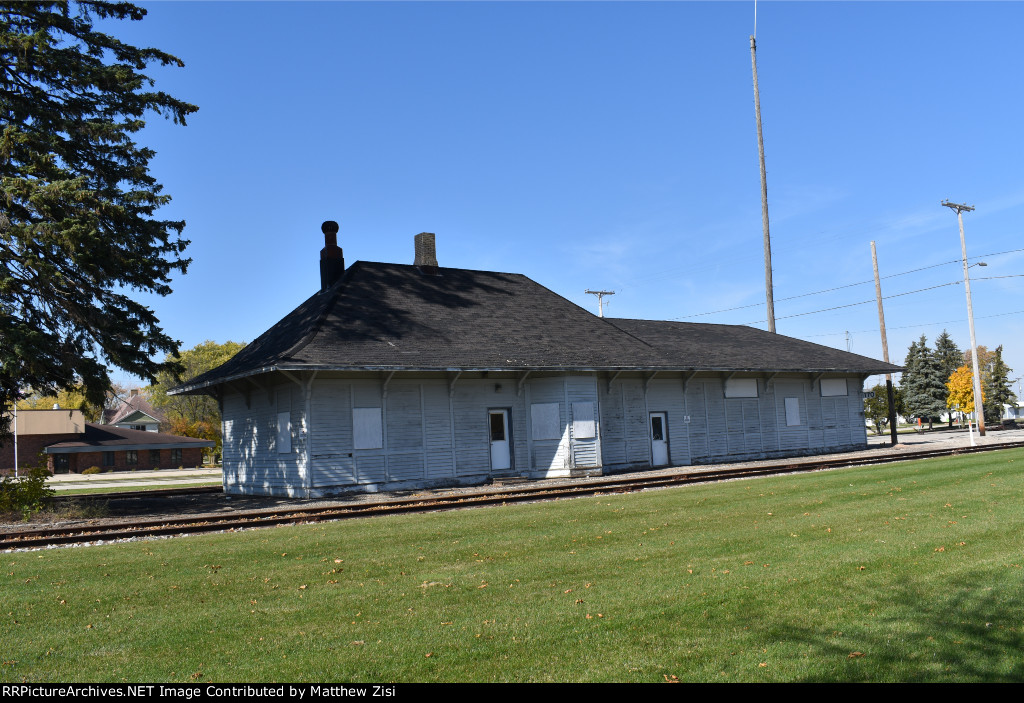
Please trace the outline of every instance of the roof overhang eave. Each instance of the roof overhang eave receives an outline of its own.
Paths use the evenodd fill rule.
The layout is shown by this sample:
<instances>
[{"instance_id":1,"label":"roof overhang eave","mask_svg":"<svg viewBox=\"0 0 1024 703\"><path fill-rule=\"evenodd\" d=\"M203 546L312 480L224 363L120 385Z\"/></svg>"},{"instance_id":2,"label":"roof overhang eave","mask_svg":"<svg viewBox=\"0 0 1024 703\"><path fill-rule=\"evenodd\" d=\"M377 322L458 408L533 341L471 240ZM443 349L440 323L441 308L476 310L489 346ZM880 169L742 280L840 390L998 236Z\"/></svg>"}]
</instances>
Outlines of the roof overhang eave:
<instances>
[{"instance_id":1,"label":"roof overhang eave","mask_svg":"<svg viewBox=\"0 0 1024 703\"><path fill-rule=\"evenodd\" d=\"M141 444L105 445L101 444L66 447L54 446L44 447L43 452L47 454L63 454L114 451L118 451L166 449L182 449L214 447L217 443L207 440L195 441L197 442L181 443Z\"/></svg>"},{"instance_id":2,"label":"roof overhang eave","mask_svg":"<svg viewBox=\"0 0 1024 703\"><path fill-rule=\"evenodd\" d=\"M860 375L871 375L901 372L903 367L855 369L828 367L783 368L698 365L533 365L507 366L459 366L389 365L385 364L365 365L300 364L275 364L206 381L200 384L185 384L168 390L169 396L201 392L219 385L257 375L282 371L410 372L520 372L524 371L543 372L571 371L576 372L675 372L752 373L826 373Z\"/></svg>"}]
</instances>

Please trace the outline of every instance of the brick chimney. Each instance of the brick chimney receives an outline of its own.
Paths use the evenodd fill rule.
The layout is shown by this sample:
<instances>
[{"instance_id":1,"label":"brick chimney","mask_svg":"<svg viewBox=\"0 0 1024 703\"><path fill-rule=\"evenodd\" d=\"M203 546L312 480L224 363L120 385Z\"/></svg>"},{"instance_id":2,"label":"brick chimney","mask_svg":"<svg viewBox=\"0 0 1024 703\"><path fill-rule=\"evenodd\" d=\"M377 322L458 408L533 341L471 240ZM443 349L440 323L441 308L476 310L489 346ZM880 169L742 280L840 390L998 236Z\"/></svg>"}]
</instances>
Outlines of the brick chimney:
<instances>
[{"instance_id":1,"label":"brick chimney","mask_svg":"<svg viewBox=\"0 0 1024 703\"><path fill-rule=\"evenodd\" d=\"M414 265L421 268L424 273L436 273L438 266L435 247L435 234L424 232L415 235L415 258Z\"/></svg>"},{"instance_id":2,"label":"brick chimney","mask_svg":"<svg viewBox=\"0 0 1024 703\"><path fill-rule=\"evenodd\" d=\"M325 237L325 245L321 252L320 270L321 274L321 290L326 290L339 280L344 272L344 264L343 251L337 244L337 236L339 229L338 223L334 221L326 221L322 223L321 229Z\"/></svg>"}]
</instances>

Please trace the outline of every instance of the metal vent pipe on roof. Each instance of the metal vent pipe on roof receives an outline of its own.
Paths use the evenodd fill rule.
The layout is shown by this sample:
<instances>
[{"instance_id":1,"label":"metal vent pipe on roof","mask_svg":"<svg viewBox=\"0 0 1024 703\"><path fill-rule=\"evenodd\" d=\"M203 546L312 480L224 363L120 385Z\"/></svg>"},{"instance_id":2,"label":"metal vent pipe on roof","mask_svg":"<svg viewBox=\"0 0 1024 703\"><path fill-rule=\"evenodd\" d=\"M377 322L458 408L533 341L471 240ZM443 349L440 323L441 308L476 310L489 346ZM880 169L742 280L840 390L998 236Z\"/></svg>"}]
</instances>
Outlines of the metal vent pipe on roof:
<instances>
[{"instance_id":1,"label":"metal vent pipe on roof","mask_svg":"<svg viewBox=\"0 0 1024 703\"><path fill-rule=\"evenodd\" d=\"M320 270L321 276L321 290L326 290L341 278L345 268L343 254L343 250L337 245L337 235L339 231L339 224L334 221L324 221L321 228L325 238L325 245L321 252Z\"/></svg>"}]
</instances>

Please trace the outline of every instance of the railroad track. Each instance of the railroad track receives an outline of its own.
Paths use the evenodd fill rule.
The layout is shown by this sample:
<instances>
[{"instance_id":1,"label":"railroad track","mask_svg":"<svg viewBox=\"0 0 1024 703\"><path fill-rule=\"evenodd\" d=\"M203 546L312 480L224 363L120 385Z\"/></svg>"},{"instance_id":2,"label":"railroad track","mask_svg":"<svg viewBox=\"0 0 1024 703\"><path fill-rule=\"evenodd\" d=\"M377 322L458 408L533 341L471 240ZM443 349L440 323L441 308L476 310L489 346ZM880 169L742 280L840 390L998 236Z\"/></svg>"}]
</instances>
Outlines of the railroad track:
<instances>
[{"instance_id":1,"label":"railroad track","mask_svg":"<svg viewBox=\"0 0 1024 703\"><path fill-rule=\"evenodd\" d=\"M35 548L71 544L90 544L120 540L237 530L280 525L311 523L361 517L446 510L639 491L648 489L799 472L807 472L1024 447L1024 441L1005 444L880 455L872 457L840 458L809 462L780 462L766 465L695 472L683 470L665 474L636 476L624 475L565 485L528 486L453 495L287 509L136 521L104 525L30 529L14 532L0 533L0 550Z\"/></svg>"}]
</instances>

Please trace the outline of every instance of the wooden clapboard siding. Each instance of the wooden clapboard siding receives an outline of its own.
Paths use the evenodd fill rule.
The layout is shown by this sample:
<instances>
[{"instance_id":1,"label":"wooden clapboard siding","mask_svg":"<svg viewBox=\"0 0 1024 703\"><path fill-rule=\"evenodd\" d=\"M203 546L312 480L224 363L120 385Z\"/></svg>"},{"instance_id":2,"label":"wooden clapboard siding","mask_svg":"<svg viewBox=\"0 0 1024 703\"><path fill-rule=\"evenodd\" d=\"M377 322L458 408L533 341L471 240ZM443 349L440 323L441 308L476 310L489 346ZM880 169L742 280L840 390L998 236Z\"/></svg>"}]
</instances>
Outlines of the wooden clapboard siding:
<instances>
[{"instance_id":1,"label":"wooden clapboard siding","mask_svg":"<svg viewBox=\"0 0 1024 703\"><path fill-rule=\"evenodd\" d=\"M521 386L515 377L447 379L415 376L391 378L385 395L382 375L315 378L308 387L289 381L253 389L247 394L229 391L223 396L225 484L229 491L301 495L303 491L483 480L491 474L488 409L508 409L513 470L556 476L575 468L642 466L650 462L649 412L666 412L671 464L680 465L831 451L866 445L859 377L848 378L848 395L822 397L818 381L786 374L769 381L757 378L757 398L725 398L722 376L709 374L691 377L683 391L683 373L664 373L644 384L641 373L623 374L609 385L605 374L575 373L531 376ZM381 448L354 449L353 408L366 408L381 413ZM531 436L531 405L550 404L556 406L559 438L544 441ZM279 413L287 413L291 426L290 451L278 453L277 426ZM593 408L595 438L574 436L574 412L582 422ZM797 398L801 424L786 426L785 398Z\"/></svg>"},{"instance_id":2,"label":"wooden clapboard siding","mask_svg":"<svg viewBox=\"0 0 1024 703\"><path fill-rule=\"evenodd\" d=\"M568 413L565 403L565 386L563 378L543 378L530 381L530 404L557 404L559 408L559 425L562 429L562 436L557 439L542 439L532 438L533 469L544 471L562 470L570 467L568 429Z\"/></svg>"},{"instance_id":3,"label":"wooden clapboard siding","mask_svg":"<svg viewBox=\"0 0 1024 703\"><path fill-rule=\"evenodd\" d=\"M387 463L386 450L388 438L387 433L386 411L382 391L382 381L376 378L371 379L358 379L351 382L351 408L379 408L382 414L382 447L371 449L352 449L356 467L356 479L359 484L372 484L385 483L387 479Z\"/></svg>"},{"instance_id":4,"label":"wooden clapboard siding","mask_svg":"<svg viewBox=\"0 0 1024 703\"><path fill-rule=\"evenodd\" d=\"M665 412L667 420L667 433L669 444L669 459L671 464L685 465L690 463L689 439L687 425L685 421L685 400L682 392L681 379L677 378L652 379L648 385L647 402L647 413ZM645 439L650 442L648 421L645 421Z\"/></svg>"},{"instance_id":5,"label":"wooden clapboard siding","mask_svg":"<svg viewBox=\"0 0 1024 703\"><path fill-rule=\"evenodd\" d=\"M396 382L392 381L389 385L386 399L386 434L387 482L422 480L426 477L422 410L421 385L417 382Z\"/></svg>"},{"instance_id":6,"label":"wooden clapboard siding","mask_svg":"<svg viewBox=\"0 0 1024 703\"><path fill-rule=\"evenodd\" d=\"M759 385L763 390L758 399L759 421L759 430L761 437L761 445L763 453L778 452L779 439L776 408L775 387L774 383L764 383L759 381ZM785 418L783 413L783 423Z\"/></svg>"},{"instance_id":7,"label":"wooden clapboard siding","mask_svg":"<svg viewBox=\"0 0 1024 703\"><path fill-rule=\"evenodd\" d=\"M685 396L686 413L690 419L688 426L688 433L691 464L710 456L710 445L709 426L704 384L692 378L687 385Z\"/></svg>"},{"instance_id":8,"label":"wooden clapboard siding","mask_svg":"<svg viewBox=\"0 0 1024 703\"><path fill-rule=\"evenodd\" d=\"M638 379L624 379L620 385L624 410L626 457L628 464L650 462L650 443L648 427L648 418L642 380Z\"/></svg>"},{"instance_id":9,"label":"wooden clapboard siding","mask_svg":"<svg viewBox=\"0 0 1024 703\"><path fill-rule=\"evenodd\" d=\"M778 450L785 452L789 452L805 450L810 448L809 430L809 421L807 397L807 382L798 380L778 380L773 383L775 390L775 408L776 424L778 435ZM785 398L796 398L799 404L800 425L787 426L787 421L785 403Z\"/></svg>"},{"instance_id":10,"label":"wooden clapboard siding","mask_svg":"<svg viewBox=\"0 0 1024 703\"><path fill-rule=\"evenodd\" d=\"M297 385L291 384L295 391L287 385L279 385L269 390L253 389L249 396L249 408L243 393L225 393L223 417L225 432L223 460L226 466L225 481L228 488L244 486L267 492L284 492L304 489L305 447L299 436L299 428L303 427L303 407ZM290 452L281 454L277 452L277 420L279 412L288 412L291 421L292 439Z\"/></svg>"},{"instance_id":11,"label":"wooden clapboard siding","mask_svg":"<svg viewBox=\"0 0 1024 703\"><path fill-rule=\"evenodd\" d=\"M352 394L351 383L347 381L326 379L313 383L311 402L311 428L310 432L312 475L312 485L316 487L357 484L356 462L353 455L352 416Z\"/></svg>"},{"instance_id":12,"label":"wooden clapboard siding","mask_svg":"<svg viewBox=\"0 0 1024 703\"><path fill-rule=\"evenodd\" d=\"M704 392L705 410L708 426L708 461L720 461L729 454L729 446L728 427L724 394L724 385L720 379L712 379L701 382Z\"/></svg>"},{"instance_id":13,"label":"wooden clapboard siding","mask_svg":"<svg viewBox=\"0 0 1024 703\"><path fill-rule=\"evenodd\" d=\"M599 379L600 392L599 396L601 447L604 465L619 465L627 463L625 433L626 429L622 395L621 382L617 381L613 382L609 385L605 379Z\"/></svg>"},{"instance_id":14,"label":"wooden clapboard siding","mask_svg":"<svg viewBox=\"0 0 1024 703\"><path fill-rule=\"evenodd\" d=\"M490 451L487 409L498 405L492 397L494 395L493 384L485 381L467 380L456 384L453 398L455 430L456 474L461 477L485 475L490 474Z\"/></svg>"},{"instance_id":15,"label":"wooden clapboard siding","mask_svg":"<svg viewBox=\"0 0 1024 703\"><path fill-rule=\"evenodd\" d=\"M593 374L585 376L570 376L565 379L566 394L570 416L568 423L569 435L571 446L573 467L578 468L594 468L602 466L600 447L600 416L598 404L597 379ZM593 410L593 419L595 426L595 438L578 438L574 436L572 431L573 425L572 408L574 403L590 403Z\"/></svg>"},{"instance_id":16,"label":"wooden clapboard siding","mask_svg":"<svg viewBox=\"0 0 1024 703\"><path fill-rule=\"evenodd\" d=\"M454 450L452 443L452 419L448 385L442 381L427 381L422 384L422 394L424 409L424 432L426 444L425 472L428 479L436 480L455 477Z\"/></svg>"}]
</instances>

